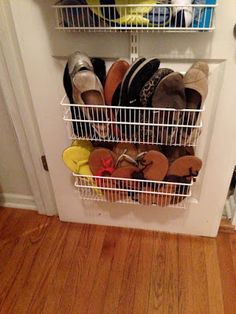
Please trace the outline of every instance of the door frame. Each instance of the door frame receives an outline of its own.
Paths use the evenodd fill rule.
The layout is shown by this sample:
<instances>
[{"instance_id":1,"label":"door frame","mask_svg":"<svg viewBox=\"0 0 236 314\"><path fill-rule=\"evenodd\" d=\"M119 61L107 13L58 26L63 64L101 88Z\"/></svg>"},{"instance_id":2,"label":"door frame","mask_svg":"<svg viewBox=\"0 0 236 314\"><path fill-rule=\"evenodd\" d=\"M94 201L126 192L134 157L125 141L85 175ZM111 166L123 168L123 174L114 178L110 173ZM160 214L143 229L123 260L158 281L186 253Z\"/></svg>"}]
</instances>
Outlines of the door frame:
<instances>
[{"instance_id":1,"label":"door frame","mask_svg":"<svg viewBox=\"0 0 236 314\"><path fill-rule=\"evenodd\" d=\"M15 131L21 155L37 209L40 214L53 215L57 215L57 209L49 173L44 170L42 165L41 158L44 152L39 130L32 104L32 100L22 60L14 25L10 4L8 1L0 1L0 33L2 39L0 45L0 71L2 75L0 77L0 85L8 112Z\"/></svg>"}]
</instances>

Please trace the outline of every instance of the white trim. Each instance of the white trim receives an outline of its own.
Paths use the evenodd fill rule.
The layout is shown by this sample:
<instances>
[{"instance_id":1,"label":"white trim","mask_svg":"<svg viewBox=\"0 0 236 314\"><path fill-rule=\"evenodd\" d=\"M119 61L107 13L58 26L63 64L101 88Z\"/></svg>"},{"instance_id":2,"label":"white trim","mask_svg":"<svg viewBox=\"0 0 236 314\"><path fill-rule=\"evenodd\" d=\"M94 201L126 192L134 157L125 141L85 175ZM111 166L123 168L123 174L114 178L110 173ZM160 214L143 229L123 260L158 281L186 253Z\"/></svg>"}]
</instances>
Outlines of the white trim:
<instances>
[{"instance_id":1,"label":"white trim","mask_svg":"<svg viewBox=\"0 0 236 314\"><path fill-rule=\"evenodd\" d=\"M37 209L34 199L34 197L27 195L18 194L10 193L3 193L1 194L0 195L0 205L1 207L18 208L22 209L35 210Z\"/></svg>"},{"instance_id":2,"label":"white trim","mask_svg":"<svg viewBox=\"0 0 236 314\"><path fill-rule=\"evenodd\" d=\"M10 3L7 1L0 1L0 30L1 34L0 59L0 84L9 115L12 121L16 134L23 161L37 208L40 214L55 215L57 211L51 184L49 174L43 170L40 158L44 153L36 119L33 111L32 100L27 81L15 31L15 27L11 11Z\"/></svg>"}]
</instances>

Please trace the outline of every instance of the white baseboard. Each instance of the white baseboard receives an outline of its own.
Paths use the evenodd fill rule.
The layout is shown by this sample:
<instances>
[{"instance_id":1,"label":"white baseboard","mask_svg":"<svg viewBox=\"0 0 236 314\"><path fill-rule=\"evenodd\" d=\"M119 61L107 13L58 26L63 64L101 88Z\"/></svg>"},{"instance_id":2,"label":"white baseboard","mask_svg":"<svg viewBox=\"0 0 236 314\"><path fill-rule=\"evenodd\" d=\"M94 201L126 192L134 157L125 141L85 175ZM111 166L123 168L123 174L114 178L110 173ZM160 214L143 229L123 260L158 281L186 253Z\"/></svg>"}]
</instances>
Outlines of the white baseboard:
<instances>
[{"instance_id":1,"label":"white baseboard","mask_svg":"<svg viewBox=\"0 0 236 314\"><path fill-rule=\"evenodd\" d=\"M15 208L25 209L32 210L36 210L36 205L33 197L28 195L17 194L11 193L3 193L1 194L0 195L0 206L4 207Z\"/></svg>"}]
</instances>

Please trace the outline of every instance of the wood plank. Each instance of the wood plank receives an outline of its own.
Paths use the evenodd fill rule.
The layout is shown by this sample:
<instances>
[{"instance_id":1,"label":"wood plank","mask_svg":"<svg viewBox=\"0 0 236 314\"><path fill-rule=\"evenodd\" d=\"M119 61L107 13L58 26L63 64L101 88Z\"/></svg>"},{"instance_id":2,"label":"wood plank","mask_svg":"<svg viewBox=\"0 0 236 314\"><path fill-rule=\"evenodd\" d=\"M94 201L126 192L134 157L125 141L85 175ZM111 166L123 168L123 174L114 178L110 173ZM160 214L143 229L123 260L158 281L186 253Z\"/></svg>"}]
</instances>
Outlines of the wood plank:
<instances>
[{"instance_id":1,"label":"wood plank","mask_svg":"<svg viewBox=\"0 0 236 314\"><path fill-rule=\"evenodd\" d=\"M148 313L153 314L159 313L163 313L163 297L164 291L163 293L164 283L165 262L166 258L166 244L164 240L165 236L164 234L156 233L154 235L154 249L152 265L152 270L151 268L152 275L150 289L150 297L149 302Z\"/></svg>"},{"instance_id":2,"label":"wood plank","mask_svg":"<svg viewBox=\"0 0 236 314\"><path fill-rule=\"evenodd\" d=\"M197 237L191 237L191 241L192 269L192 276L193 306L195 313L202 313L207 314L209 313L208 294L206 267L204 244L203 238Z\"/></svg>"},{"instance_id":3,"label":"wood plank","mask_svg":"<svg viewBox=\"0 0 236 314\"><path fill-rule=\"evenodd\" d=\"M236 304L236 284L234 268L233 260L231 252L230 239L230 234L224 233L220 233L217 238L218 256L218 257L220 268L222 287L225 314L235 314Z\"/></svg>"},{"instance_id":4,"label":"wood plank","mask_svg":"<svg viewBox=\"0 0 236 314\"><path fill-rule=\"evenodd\" d=\"M179 291L178 286L179 272L178 265L178 239L177 235L165 234L164 241L166 242L165 249L166 249L165 254L165 266L163 288L163 313L172 314L178 314L178 298L179 300L178 291Z\"/></svg>"},{"instance_id":5,"label":"wood plank","mask_svg":"<svg viewBox=\"0 0 236 314\"><path fill-rule=\"evenodd\" d=\"M87 309L88 309L90 296L94 283L96 279L97 271L97 265L101 252L106 231L106 227L90 225L84 225L82 233L80 237L78 246L76 251L72 259L72 264L64 286L63 295L60 300L59 310L57 313L65 314L66 313L86 313Z\"/></svg>"},{"instance_id":6,"label":"wood plank","mask_svg":"<svg viewBox=\"0 0 236 314\"><path fill-rule=\"evenodd\" d=\"M224 314L224 304L222 292L222 287L221 283L220 270L217 253L217 247L215 239L211 239L207 238L203 240L204 242L205 259L206 265L207 282L208 288L208 293L209 313L212 314Z\"/></svg>"},{"instance_id":7,"label":"wood plank","mask_svg":"<svg viewBox=\"0 0 236 314\"><path fill-rule=\"evenodd\" d=\"M125 260L127 255L129 244L130 230L123 228L117 228L117 232L119 233L119 237L117 241L116 248L112 262L105 296L104 301L103 313L106 314L117 313L119 302L119 296L121 293L121 289L124 269L125 267Z\"/></svg>"},{"instance_id":8,"label":"wood plank","mask_svg":"<svg viewBox=\"0 0 236 314\"><path fill-rule=\"evenodd\" d=\"M148 313L150 287L150 285L152 274L152 265L153 253L154 239L153 232L147 231L142 231L141 235L140 252L138 262L138 266L136 278L135 291L134 300L133 313L141 313L145 314Z\"/></svg>"},{"instance_id":9,"label":"wood plank","mask_svg":"<svg viewBox=\"0 0 236 314\"><path fill-rule=\"evenodd\" d=\"M128 314L133 313L134 300L135 294L135 287L137 275L139 255L140 249L140 244L142 231L138 230L130 230L130 233L128 243L128 248L125 260L125 265L123 273L121 288L119 298L119 302L116 313L118 314L122 313L123 314Z\"/></svg>"},{"instance_id":10,"label":"wood plank","mask_svg":"<svg viewBox=\"0 0 236 314\"><path fill-rule=\"evenodd\" d=\"M96 313L98 314L103 313L103 309L105 301L106 294L108 287L109 277L116 248L119 237L119 230L116 228L108 228L105 236L98 263L96 269L96 276L87 306L88 308L86 312L84 306L80 310L85 313L92 314Z\"/></svg>"},{"instance_id":11,"label":"wood plank","mask_svg":"<svg viewBox=\"0 0 236 314\"><path fill-rule=\"evenodd\" d=\"M178 236L178 268L179 274L178 279L179 301L178 308L179 313L189 313L194 314L198 312L194 305L193 281L193 270L192 257L191 238L183 236Z\"/></svg>"},{"instance_id":12,"label":"wood plank","mask_svg":"<svg viewBox=\"0 0 236 314\"><path fill-rule=\"evenodd\" d=\"M236 281L236 234L232 234L234 235L230 235L230 240L231 254L233 259L234 271L234 276Z\"/></svg>"}]
</instances>

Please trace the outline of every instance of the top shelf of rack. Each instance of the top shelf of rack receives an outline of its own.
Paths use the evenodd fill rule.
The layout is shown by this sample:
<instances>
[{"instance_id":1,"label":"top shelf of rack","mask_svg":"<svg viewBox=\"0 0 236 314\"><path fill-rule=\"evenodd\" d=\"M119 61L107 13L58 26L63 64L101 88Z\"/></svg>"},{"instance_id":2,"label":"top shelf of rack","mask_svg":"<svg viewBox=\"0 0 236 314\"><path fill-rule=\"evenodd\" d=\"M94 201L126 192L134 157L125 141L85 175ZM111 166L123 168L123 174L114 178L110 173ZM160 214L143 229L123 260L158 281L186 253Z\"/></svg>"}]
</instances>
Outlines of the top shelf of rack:
<instances>
[{"instance_id":1,"label":"top shelf of rack","mask_svg":"<svg viewBox=\"0 0 236 314\"><path fill-rule=\"evenodd\" d=\"M134 31L149 32L160 31L183 32L211 31L215 29L214 22L216 0L183 0L182 2L177 0L159 0L161 1L152 0L146 1L145 4L139 4L144 1L137 1L131 4L123 4L130 1L106 1L106 5L100 4L104 1L79 0L62 0L52 7L55 11L56 21L56 29L70 31L95 32L123 32ZM155 4L160 2L163 4ZM177 2L182 4L174 4ZM192 2L194 4L188 4Z\"/></svg>"}]
</instances>

